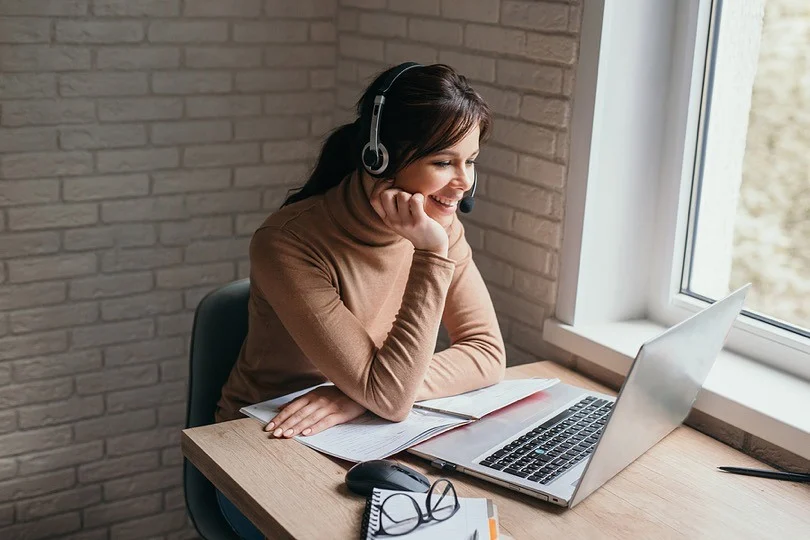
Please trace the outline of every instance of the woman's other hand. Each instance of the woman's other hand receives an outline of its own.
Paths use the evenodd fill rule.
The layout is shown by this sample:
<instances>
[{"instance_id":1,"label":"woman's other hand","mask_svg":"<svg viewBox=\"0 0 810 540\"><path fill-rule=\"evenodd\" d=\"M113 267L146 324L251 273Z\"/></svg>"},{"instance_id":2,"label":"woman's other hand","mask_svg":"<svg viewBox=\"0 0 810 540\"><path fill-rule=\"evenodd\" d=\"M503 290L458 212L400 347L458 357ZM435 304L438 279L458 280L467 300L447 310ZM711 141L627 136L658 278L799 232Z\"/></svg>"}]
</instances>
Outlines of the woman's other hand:
<instances>
[{"instance_id":1,"label":"woman's other hand","mask_svg":"<svg viewBox=\"0 0 810 540\"><path fill-rule=\"evenodd\" d=\"M335 425L347 422L362 415L366 409L348 397L335 386L321 386L286 404L281 410L265 427L265 431L273 431L273 436L290 438L301 434L305 436L313 435Z\"/></svg>"},{"instance_id":2,"label":"woman's other hand","mask_svg":"<svg viewBox=\"0 0 810 540\"><path fill-rule=\"evenodd\" d=\"M372 207L388 227L398 234L411 242L415 249L429 251L446 257L449 241L447 233L443 227L424 211L425 197L422 193L411 194L393 187L393 180L377 181L371 193L370 200Z\"/></svg>"}]
</instances>

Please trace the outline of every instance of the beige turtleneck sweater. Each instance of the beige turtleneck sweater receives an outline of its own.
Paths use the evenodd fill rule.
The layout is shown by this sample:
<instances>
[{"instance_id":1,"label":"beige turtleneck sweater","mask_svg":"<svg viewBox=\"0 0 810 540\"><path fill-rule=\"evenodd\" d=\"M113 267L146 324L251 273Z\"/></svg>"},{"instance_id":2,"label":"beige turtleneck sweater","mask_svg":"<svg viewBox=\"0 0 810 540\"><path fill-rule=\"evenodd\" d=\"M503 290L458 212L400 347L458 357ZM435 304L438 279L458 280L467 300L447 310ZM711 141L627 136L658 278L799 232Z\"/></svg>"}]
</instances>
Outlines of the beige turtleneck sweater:
<instances>
[{"instance_id":1,"label":"beige turtleneck sweater","mask_svg":"<svg viewBox=\"0 0 810 540\"><path fill-rule=\"evenodd\" d=\"M418 249L387 227L372 208L359 176L356 172L325 193L287 206L269 216L254 234L250 246L249 332L218 403L217 421L239 418L239 408L289 393L329 380L354 401L381 417L396 421L404 419L414 401L456 394L494 384L502 379L505 369L505 348L488 291L473 261L461 222L456 218L448 230L450 244L447 258ZM439 327L442 322L450 335L451 347L434 354Z\"/></svg>"}]
</instances>

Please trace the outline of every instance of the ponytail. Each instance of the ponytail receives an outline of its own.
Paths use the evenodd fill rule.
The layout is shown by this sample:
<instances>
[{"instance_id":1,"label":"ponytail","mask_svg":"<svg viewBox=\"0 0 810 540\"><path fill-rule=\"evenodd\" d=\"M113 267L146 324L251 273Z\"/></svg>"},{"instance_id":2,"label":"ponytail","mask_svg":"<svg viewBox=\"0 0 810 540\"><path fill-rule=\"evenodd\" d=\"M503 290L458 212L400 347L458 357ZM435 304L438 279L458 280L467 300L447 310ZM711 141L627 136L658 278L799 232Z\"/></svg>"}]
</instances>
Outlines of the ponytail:
<instances>
[{"instance_id":1,"label":"ponytail","mask_svg":"<svg viewBox=\"0 0 810 540\"><path fill-rule=\"evenodd\" d=\"M283 203L281 207L303 200L309 197L323 193L337 185L351 172L357 167L355 151L357 145L358 123L349 123L334 129L324 143L317 163L312 173L306 183L294 193L290 194Z\"/></svg>"}]
</instances>

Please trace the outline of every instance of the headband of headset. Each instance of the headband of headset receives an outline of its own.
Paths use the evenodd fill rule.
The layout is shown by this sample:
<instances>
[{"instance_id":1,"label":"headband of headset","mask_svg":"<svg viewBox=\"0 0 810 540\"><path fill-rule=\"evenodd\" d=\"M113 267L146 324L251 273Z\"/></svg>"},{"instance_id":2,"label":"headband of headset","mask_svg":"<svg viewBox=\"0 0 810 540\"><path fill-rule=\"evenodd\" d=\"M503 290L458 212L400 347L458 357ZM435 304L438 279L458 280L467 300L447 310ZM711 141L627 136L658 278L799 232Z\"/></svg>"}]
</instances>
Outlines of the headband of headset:
<instances>
[{"instance_id":1,"label":"headband of headset","mask_svg":"<svg viewBox=\"0 0 810 540\"><path fill-rule=\"evenodd\" d=\"M369 139L362 149L361 160L366 171L373 176L379 177L385 174L390 158L388 150L380 139L381 118L387 92L390 90L397 78L410 69L422 66L414 62L405 62L394 68L382 82L377 91L371 109L369 125ZM361 122L361 129L365 129L365 125ZM364 105L364 115L366 109Z\"/></svg>"}]
</instances>

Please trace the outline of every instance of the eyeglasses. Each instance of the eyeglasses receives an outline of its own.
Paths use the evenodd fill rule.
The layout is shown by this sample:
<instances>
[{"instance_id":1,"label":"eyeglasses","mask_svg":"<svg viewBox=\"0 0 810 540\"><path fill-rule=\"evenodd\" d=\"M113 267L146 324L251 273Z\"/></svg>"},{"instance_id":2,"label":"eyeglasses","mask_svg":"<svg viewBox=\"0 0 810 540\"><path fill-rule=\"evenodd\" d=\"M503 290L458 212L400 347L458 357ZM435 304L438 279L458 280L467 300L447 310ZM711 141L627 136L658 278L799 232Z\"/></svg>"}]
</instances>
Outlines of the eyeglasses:
<instances>
[{"instance_id":1,"label":"eyeglasses","mask_svg":"<svg viewBox=\"0 0 810 540\"><path fill-rule=\"evenodd\" d=\"M399 536L407 534L413 531L421 525L434 521L439 522L447 520L459 510L460 505L456 491L453 485L449 480L442 478L432 484L425 500L426 513L423 514L421 506L411 495L404 493L398 493L390 495L379 505L380 511L380 517L379 528L375 535Z\"/></svg>"}]
</instances>

